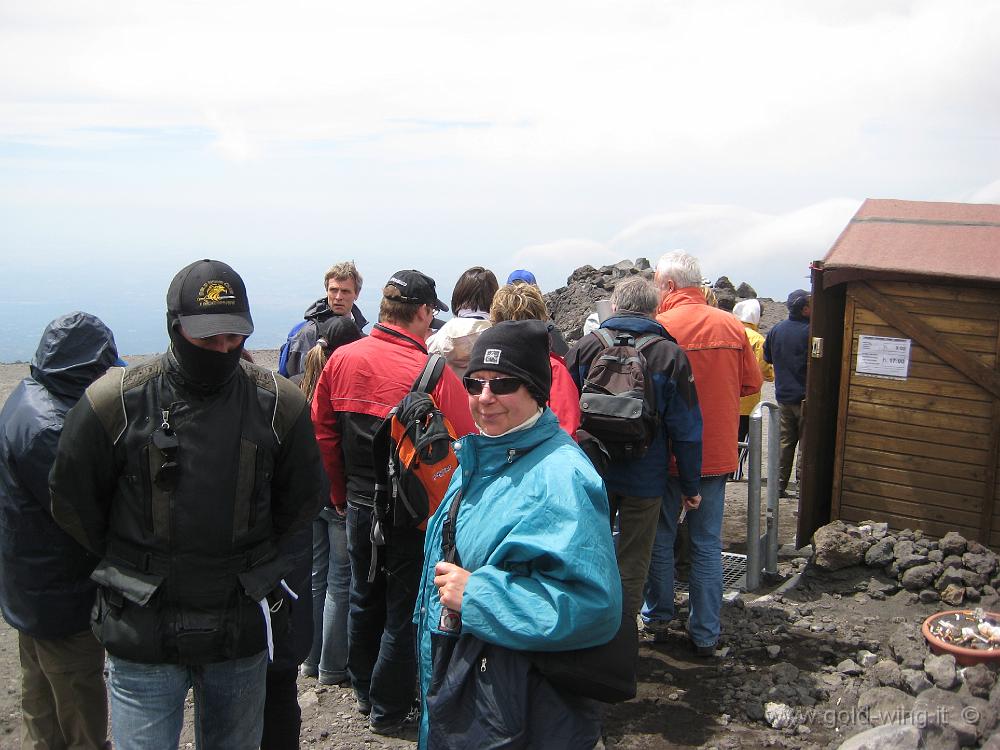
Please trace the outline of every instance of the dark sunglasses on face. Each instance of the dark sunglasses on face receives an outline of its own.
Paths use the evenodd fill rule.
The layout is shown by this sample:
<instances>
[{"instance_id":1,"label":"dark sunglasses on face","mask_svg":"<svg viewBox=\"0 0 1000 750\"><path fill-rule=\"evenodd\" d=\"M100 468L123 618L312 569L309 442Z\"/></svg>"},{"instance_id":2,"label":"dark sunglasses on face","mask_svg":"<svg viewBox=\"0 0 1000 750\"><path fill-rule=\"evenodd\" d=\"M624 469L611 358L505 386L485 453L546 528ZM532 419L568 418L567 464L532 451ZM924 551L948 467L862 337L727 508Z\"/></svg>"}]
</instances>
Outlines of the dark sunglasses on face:
<instances>
[{"instance_id":1,"label":"dark sunglasses on face","mask_svg":"<svg viewBox=\"0 0 1000 750\"><path fill-rule=\"evenodd\" d=\"M483 380L465 376L463 380L464 385L469 395L476 396L481 395L486 385L488 385L491 393L495 396L513 394L524 382L516 377L501 377L488 380Z\"/></svg>"}]
</instances>

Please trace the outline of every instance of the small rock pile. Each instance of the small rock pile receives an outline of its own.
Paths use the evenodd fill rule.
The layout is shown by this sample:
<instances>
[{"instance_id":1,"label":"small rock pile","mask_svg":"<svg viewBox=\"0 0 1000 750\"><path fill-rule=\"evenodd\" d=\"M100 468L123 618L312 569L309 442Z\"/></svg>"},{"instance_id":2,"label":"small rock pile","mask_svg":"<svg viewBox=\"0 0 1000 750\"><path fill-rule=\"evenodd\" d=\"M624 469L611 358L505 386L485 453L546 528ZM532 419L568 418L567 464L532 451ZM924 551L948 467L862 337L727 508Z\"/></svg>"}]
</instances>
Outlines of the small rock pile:
<instances>
[{"instance_id":1,"label":"small rock pile","mask_svg":"<svg viewBox=\"0 0 1000 750\"><path fill-rule=\"evenodd\" d=\"M587 318L595 309L597 301L609 298L616 285L622 280L638 275L651 281L655 272L647 258L638 258L634 261L626 260L599 268L588 265L578 268L568 277L566 285L544 295L546 303L556 325L568 342L572 343L582 337L584 324ZM721 276L712 287L721 306L730 309L740 299L757 298L756 290L744 281L736 288L726 276ZM762 321L761 329L765 331L770 327ZM784 317L783 307L779 314L778 321Z\"/></svg>"},{"instance_id":2,"label":"small rock pile","mask_svg":"<svg viewBox=\"0 0 1000 750\"><path fill-rule=\"evenodd\" d=\"M867 522L857 526L836 521L817 530L813 538L813 564L822 569L832 571L859 564L883 569L888 577L897 580L903 589L917 593L920 601L926 603L942 602L955 607L971 604L988 609L1000 608L1000 561L994 552L978 542L967 540L956 532L949 532L939 540L930 539L920 531L905 530L890 534L885 523ZM884 592L874 591L873 596L884 596Z\"/></svg>"}]
</instances>

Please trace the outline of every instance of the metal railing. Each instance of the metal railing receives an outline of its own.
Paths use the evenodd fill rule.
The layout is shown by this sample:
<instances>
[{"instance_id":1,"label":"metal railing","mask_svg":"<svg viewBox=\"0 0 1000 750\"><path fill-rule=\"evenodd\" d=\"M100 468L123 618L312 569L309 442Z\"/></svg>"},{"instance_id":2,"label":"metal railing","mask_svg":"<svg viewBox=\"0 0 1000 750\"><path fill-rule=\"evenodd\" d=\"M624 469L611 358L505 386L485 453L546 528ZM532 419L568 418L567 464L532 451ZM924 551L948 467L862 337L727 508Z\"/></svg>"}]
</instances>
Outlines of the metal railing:
<instances>
[{"instance_id":1,"label":"metal railing","mask_svg":"<svg viewBox=\"0 0 1000 750\"><path fill-rule=\"evenodd\" d=\"M754 409L750 416L748 439L748 457L747 544L746 591L755 591L761 586L762 574L777 577L778 538L780 433L777 403L762 400ZM760 534L760 519L762 476L762 424L764 411L768 411L767 492L764 535Z\"/></svg>"}]
</instances>

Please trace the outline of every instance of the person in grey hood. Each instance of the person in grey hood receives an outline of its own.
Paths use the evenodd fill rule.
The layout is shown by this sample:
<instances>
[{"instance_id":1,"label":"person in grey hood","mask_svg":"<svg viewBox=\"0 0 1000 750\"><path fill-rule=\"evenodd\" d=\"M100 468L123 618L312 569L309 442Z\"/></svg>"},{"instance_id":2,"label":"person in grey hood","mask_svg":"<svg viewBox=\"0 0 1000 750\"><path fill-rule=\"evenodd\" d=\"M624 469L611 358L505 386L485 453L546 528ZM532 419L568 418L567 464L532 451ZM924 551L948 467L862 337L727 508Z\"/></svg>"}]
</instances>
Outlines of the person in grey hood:
<instances>
[{"instance_id":1,"label":"person in grey hood","mask_svg":"<svg viewBox=\"0 0 1000 750\"><path fill-rule=\"evenodd\" d=\"M55 523L49 511L48 478L66 415L91 383L119 361L114 336L101 320L89 313L75 312L58 317L46 326L31 364L30 373L12 392L0 413L0 609L6 622L17 630L22 677L22 748L103 748L107 740L107 701L103 677L104 649L88 628L96 587L89 577L98 560Z\"/></svg>"}]
</instances>

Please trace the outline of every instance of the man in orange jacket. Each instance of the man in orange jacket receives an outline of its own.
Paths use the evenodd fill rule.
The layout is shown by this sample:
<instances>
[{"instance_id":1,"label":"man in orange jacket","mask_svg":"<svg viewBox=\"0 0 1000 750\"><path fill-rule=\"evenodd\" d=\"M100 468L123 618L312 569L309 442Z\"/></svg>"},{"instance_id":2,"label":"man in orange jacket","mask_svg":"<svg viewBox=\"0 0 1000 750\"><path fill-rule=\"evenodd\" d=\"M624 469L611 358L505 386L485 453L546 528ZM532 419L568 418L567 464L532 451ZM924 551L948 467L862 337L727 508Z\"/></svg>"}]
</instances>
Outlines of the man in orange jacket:
<instances>
[{"instance_id":1,"label":"man in orange jacket","mask_svg":"<svg viewBox=\"0 0 1000 750\"><path fill-rule=\"evenodd\" d=\"M742 324L730 313L707 305L702 288L702 273L697 259L682 250L667 253L657 263L655 279L662 295L657 319L676 340L688 357L696 384L703 423L701 502L685 499L691 546L691 562L688 631L693 649L698 656L712 656L719 641L722 592L721 531L727 478L737 466L737 434L740 397L760 391L762 375ZM673 550L683 495L676 469L672 466L664 493L642 611L645 628L655 636L664 632L674 613L673 584Z\"/></svg>"}]
</instances>

